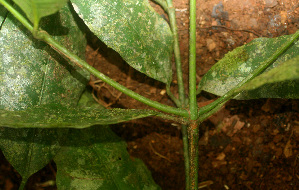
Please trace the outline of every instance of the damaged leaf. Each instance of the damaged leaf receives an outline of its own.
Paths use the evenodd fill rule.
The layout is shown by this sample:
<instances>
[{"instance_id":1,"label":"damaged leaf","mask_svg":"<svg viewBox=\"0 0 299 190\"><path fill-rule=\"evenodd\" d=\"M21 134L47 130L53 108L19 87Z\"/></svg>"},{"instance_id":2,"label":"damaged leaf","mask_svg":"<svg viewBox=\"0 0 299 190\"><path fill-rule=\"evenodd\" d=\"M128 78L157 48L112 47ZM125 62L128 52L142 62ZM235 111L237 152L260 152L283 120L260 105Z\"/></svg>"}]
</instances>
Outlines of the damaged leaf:
<instances>
[{"instance_id":1,"label":"damaged leaf","mask_svg":"<svg viewBox=\"0 0 299 190\"><path fill-rule=\"evenodd\" d=\"M131 66L137 70L155 79L168 84L171 82L172 76L172 72L170 58L172 57L173 41L172 33L168 24L162 17L155 12L148 2L148 0L138 0L134 1L128 0L87 0L83 1L79 0L71 0L72 4L75 10L92 32L109 47L118 52L123 59Z\"/></svg>"},{"instance_id":2,"label":"damaged leaf","mask_svg":"<svg viewBox=\"0 0 299 190\"><path fill-rule=\"evenodd\" d=\"M147 110L117 109L102 109L87 107L83 108L77 107L64 107L60 105L56 104L49 104L45 105L30 107L25 110L17 111L12 111L0 110L0 126L3 126L15 128L85 128L97 124L103 125L104 124L113 124L131 120L155 115L159 112Z\"/></svg>"},{"instance_id":3,"label":"damaged leaf","mask_svg":"<svg viewBox=\"0 0 299 190\"><path fill-rule=\"evenodd\" d=\"M35 105L48 104L59 102L61 104L71 106L77 105L79 98L89 79L89 74L81 68L67 61L49 46L43 42L34 39L30 32L26 29L9 13L2 26L0 32L0 110L21 110ZM86 42L82 31L78 26L69 9L66 5L60 12L45 18L41 24L41 27L47 30L55 39L82 58L84 57ZM0 18L3 18L1 13Z\"/></svg>"},{"instance_id":4,"label":"damaged leaf","mask_svg":"<svg viewBox=\"0 0 299 190\"><path fill-rule=\"evenodd\" d=\"M225 55L225 57L215 64L204 76L199 84L200 88L198 91L203 90L216 95L222 96L240 83L249 76L267 59L279 48L292 37L292 34L275 38L258 38L247 44L237 48ZM297 81L293 79L284 82L278 81L282 79L281 77L279 80L263 80L265 85L255 91L257 93L248 93L246 92L250 87L243 88L243 93L234 98L239 99L273 98L294 98L298 97L298 80ZM297 40L296 42L274 61L263 73L265 73L283 64L289 60L295 57L299 54L299 41ZM260 85L254 85L257 86L261 86L260 81L263 77L267 77L267 75L261 74L259 80L255 80L251 84L255 83ZM294 68L298 66L298 62L294 64ZM286 75L286 73L281 72L281 75ZM297 74L291 75L296 78ZM282 93L275 93L275 92L282 91ZM272 83L268 85L265 83ZM289 67L286 64L285 67Z\"/></svg>"}]
</instances>

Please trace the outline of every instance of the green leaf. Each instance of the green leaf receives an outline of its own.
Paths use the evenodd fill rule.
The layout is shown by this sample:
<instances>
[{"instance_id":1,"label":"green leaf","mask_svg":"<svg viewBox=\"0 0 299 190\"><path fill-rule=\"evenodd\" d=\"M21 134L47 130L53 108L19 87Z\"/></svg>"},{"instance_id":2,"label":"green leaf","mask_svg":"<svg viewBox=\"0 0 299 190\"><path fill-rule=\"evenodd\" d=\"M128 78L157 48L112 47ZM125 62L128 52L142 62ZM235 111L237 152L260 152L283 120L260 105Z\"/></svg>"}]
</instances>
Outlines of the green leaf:
<instances>
[{"instance_id":1,"label":"green leaf","mask_svg":"<svg viewBox=\"0 0 299 190\"><path fill-rule=\"evenodd\" d=\"M237 48L225 55L225 57L215 64L204 76L199 84L200 88L199 90L203 90L217 95L222 96L241 82L247 77L253 73L260 65L263 62L269 57L280 47L293 36L291 35L287 35L276 38L258 38L247 44ZM294 91L299 88L295 86L293 82L280 82L276 82L259 88L260 92L272 91L276 91L281 89L285 92L277 96L279 94L273 96L269 93L260 93L259 95L256 93L252 93L241 96L235 97L238 99L270 98L274 97L278 98L285 98L289 97L289 93L286 91ZM272 64L264 71L264 73L271 70L276 67L280 65L299 54L299 41L297 41L289 48ZM275 88L276 90L272 89Z\"/></svg>"},{"instance_id":2,"label":"green leaf","mask_svg":"<svg viewBox=\"0 0 299 190\"><path fill-rule=\"evenodd\" d=\"M1 28L1 27L6 17L6 15L8 11L0 4L0 30Z\"/></svg>"},{"instance_id":3,"label":"green leaf","mask_svg":"<svg viewBox=\"0 0 299 190\"><path fill-rule=\"evenodd\" d=\"M102 189L124 190L151 189L160 189L154 182L150 173L145 166L140 160L131 158L130 157L126 149L126 144L117 136L113 133L109 127L105 126L96 126L86 129L70 129L70 134L60 152L54 159L57 166L57 170L56 181L58 189L63 190Z\"/></svg>"},{"instance_id":4,"label":"green leaf","mask_svg":"<svg viewBox=\"0 0 299 190\"><path fill-rule=\"evenodd\" d=\"M165 83L170 83L172 78L172 73L170 59L172 55L173 43L173 37L168 24L163 18L155 12L148 2L148 0L87 0L83 1L79 0L71 0L72 4L75 10L92 32L111 48L118 52L127 63L137 70L155 79Z\"/></svg>"},{"instance_id":5,"label":"green leaf","mask_svg":"<svg viewBox=\"0 0 299 190\"><path fill-rule=\"evenodd\" d=\"M45 104L58 103L68 106L75 106L89 79L89 74L81 68L75 65L70 64L50 47L43 42L35 40L29 31L22 26L10 13L1 28L0 35L0 109L11 110L21 110L31 106ZM44 19L41 26L57 40L82 58L84 58L86 43L83 33L78 26L67 5L61 11Z\"/></svg>"},{"instance_id":6,"label":"green leaf","mask_svg":"<svg viewBox=\"0 0 299 190\"><path fill-rule=\"evenodd\" d=\"M3 126L15 128L84 128L89 127L96 124L101 125L113 124L131 120L151 116L157 115L160 113L152 110L116 109L106 109L101 105L96 102L93 98L90 91L86 90L82 95L78 104L79 106L72 107L68 107L58 104L49 104L37 106L30 107L25 110L16 111L0 110L0 126Z\"/></svg>"},{"instance_id":7,"label":"green leaf","mask_svg":"<svg viewBox=\"0 0 299 190\"><path fill-rule=\"evenodd\" d=\"M96 107L66 107L56 104L49 104L47 105L43 105L30 107L25 110L18 111L14 111L0 110L0 126L3 126L17 128L85 128L97 124L113 124L131 120L150 116L157 115L158 112L147 110L120 109L100 109Z\"/></svg>"},{"instance_id":8,"label":"green leaf","mask_svg":"<svg viewBox=\"0 0 299 190\"><path fill-rule=\"evenodd\" d=\"M33 23L38 25L39 22L41 18L55 13L59 10L64 6L65 6L68 1L69 0L13 0L25 13L30 21Z\"/></svg>"},{"instance_id":9,"label":"green leaf","mask_svg":"<svg viewBox=\"0 0 299 190\"><path fill-rule=\"evenodd\" d=\"M68 131L67 129L62 130L46 129L15 129L0 127L0 148L8 161L19 173L22 177L22 182L21 186L24 186L27 180L30 176L36 172L41 169L53 159L53 157L57 152L60 149L59 140L63 140L66 136Z\"/></svg>"},{"instance_id":10,"label":"green leaf","mask_svg":"<svg viewBox=\"0 0 299 190\"><path fill-rule=\"evenodd\" d=\"M240 91L244 91L237 97L243 99L249 99L246 97L251 97L260 98L264 97L279 98L298 99L299 97L299 56L295 56L297 57L291 59L276 67L271 70L262 74L250 81L241 88Z\"/></svg>"}]
</instances>

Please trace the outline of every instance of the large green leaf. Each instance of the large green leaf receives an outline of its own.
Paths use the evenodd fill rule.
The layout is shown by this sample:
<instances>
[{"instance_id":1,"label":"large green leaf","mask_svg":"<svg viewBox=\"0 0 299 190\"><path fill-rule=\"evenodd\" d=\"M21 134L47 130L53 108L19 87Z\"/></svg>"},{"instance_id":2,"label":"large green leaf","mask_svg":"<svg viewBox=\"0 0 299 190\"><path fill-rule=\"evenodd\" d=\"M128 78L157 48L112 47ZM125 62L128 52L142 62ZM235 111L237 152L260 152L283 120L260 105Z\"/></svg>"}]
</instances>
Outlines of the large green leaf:
<instances>
[{"instance_id":1,"label":"large green leaf","mask_svg":"<svg viewBox=\"0 0 299 190\"><path fill-rule=\"evenodd\" d=\"M30 21L35 24L38 24L41 18L52 14L56 12L64 6L65 6L68 1L69 0L13 0L26 14Z\"/></svg>"},{"instance_id":2,"label":"large green leaf","mask_svg":"<svg viewBox=\"0 0 299 190\"><path fill-rule=\"evenodd\" d=\"M113 124L149 116L154 116L160 113L152 110L115 109L106 109L95 101L92 96L90 91L86 90L82 95L79 102L78 101L78 106L74 107L66 106L58 104L47 104L36 106L30 107L25 110L15 111L0 110L0 126L4 126L14 128L85 128L94 125L102 125Z\"/></svg>"},{"instance_id":3,"label":"large green leaf","mask_svg":"<svg viewBox=\"0 0 299 190\"><path fill-rule=\"evenodd\" d=\"M102 0L71 0L72 4L75 10L92 32L100 38L105 43L120 54L126 62L139 71L155 79L165 83L171 83L172 73L170 59L172 54L173 42L173 37L167 22L159 15L155 12L148 2L148 0Z\"/></svg>"},{"instance_id":4,"label":"large green leaf","mask_svg":"<svg viewBox=\"0 0 299 190\"><path fill-rule=\"evenodd\" d=\"M24 186L27 180L30 176L36 172L41 169L52 160L54 156L60 148L59 141L64 141L67 135L67 129L62 130L46 129L15 129L0 127L0 148L7 159L10 163L19 173L22 177L22 182L21 186Z\"/></svg>"},{"instance_id":5,"label":"large green leaf","mask_svg":"<svg viewBox=\"0 0 299 190\"><path fill-rule=\"evenodd\" d=\"M14 111L0 110L0 126L3 126L17 128L81 128L85 128L97 124L113 124L135 119L156 115L158 114L158 112L147 110L118 109L100 109L96 107L65 107L58 104L48 104L46 105L36 106L28 108L25 110L18 111Z\"/></svg>"},{"instance_id":6,"label":"large green leaf","mask_svg":"<svg viewBox=\"0 0 299 190\"><path fill-rule=\"evenodd\" d=\"M131 158L126 150L126 145L120 138L113 133L109 127L105 126L95 126L87 129L70 129L70 134L64 144L59 153L55 156L54 160L57 166L57 171L56 180L58 189L63 190L73 190L92 189L97 190L101 189L106 190L110 189L117 190L160 189L154 182L150 173L145 166L140 160Z\"/></svg>"},{"instance_id":7,"label":"large green leaf","mask_svg":"<svg viewBox=\"0 0 299 190\"><path fill-rule=\"evenodd\" d=\"M78 102L81 93L85 86L88 74L74 65L70 65L63 59L45 44L34 40L31 36L14 18L9 15L2 26L0 32L0 112L0 126L21 127L32 127L28 129L15 129L4 127L0 127L0 148L3 152L9 161L22 176L22 186L23 188L28 177L43 167L61 150L60 142L69 142L65 139L72 136L67 135L69 129L39 129L35 127L46 127L62 125L62 127L70 126L76 122L74 126L79 127L80 124L87 127L95 123L107 123L107 120L114 122L131 117L140 118L139 111L129 111L129 114L123 114L128 111L114 110L103 111L96 106L73 108ZM43 28L49 33L66 46L77 54L83 57L85 45L85 40L81 32L73 20L69 11L65 9L58 13L44 20ZM152 180L143 165L135 167L130 165L130 162L126 162L131 168L122 168L122 175L128 179L127 183L121 182L117 182L117 184L129 184L133 187L138 186L141 180L143 187L151 187ZM128 173L130 169L138 175L134 178ZM117 148L117 152L125 152L125 146ZM1 11L0 17L3 21L5 15ZM97 133L97 137L106 134L102 131L101 133ZM144 111L145 115L153 115L155 114ZM120 179L120 175L116 175L113 179ZM129 157L125 154L124 159ZM95 122L93 119L99 119ZM136 185L130 183L132 182L136 183Z\"/></svg>"},{"instance_id":8,"label":"large green leaf","mask_svg":"<svg viewBox=\"0 0 299 190\"><path fill-rule=\"evenodd\" d=\"M89 74L79 67L75 65L70 64L47 45L43 42L35 40L29 32L10 14L9 14L1 28L0 35L0 109L11 110L18 110L25 109L34 105L57 103L70 106L75 106L79 99L80 95L88 82ZM84 57L86 42L83 33L77 25L69 9L67 5L60 12L46 18L40 25L57 40L82 58ZM4 17L0 14L1 18Z\"/></svg>"},{"instance_id":9,"label":"large green leaf","mask_svg":"<svg viewBox=\"0 0 299 190\"><path fill-rule=\"evenodd\" d=\"M203 77L200 84L200 90L204 90L211 93L221 96L241 82L248 76L252 74L260 65L264 61L274 53L281 46L293 36L291 35L274 38L258 38L247 44L237 48L225 55L225 57L215 64ZM287 80L289 81L283 82L276 80L278 81L269 81L270 84L261 86L255 93L248 93L244 92L235 98L240 99L270 98L288 98L292 97L294 98L298 97L297 88L298 90L298 82ZM263 73L267 72L280 65L299 54L299 41L297 41L288 49L272 64ZM269 91L274 91L273 93L269 93ZM280 91L278 94L274 92ZM291 96L291 92L295 92Z\"/></svg>"},{"instance_id":10,"label":"large green leaf","mask_svg":"<svg viewBox=\"0 0 299 190\"><path fill-rule=\"evenodd\" d=\"M249 82L240 89L243 92L239 95L241 98L252 97L260 98L264 96L274 98L282 98L280 97L286 98L299 99L299 55L291 59L276 67L271 70L260 75Z\"/></svg>"},{"instance_id":11,"label":"large green leaf","mask_svg":"<svg viewBox=\"0 0 299 190\"><path fill-rule=\"evenodd\" d=\"M125 160L128 156L122 142L118 142L119 138L111 132L107 126L96 126L102 129L82 130L75 130L68 136L69 129L40 129L36 127L56 127L60 128L67 127L72 127L83 128L98 123L103 124L123 121L150 115L155 113L151 112L134 110L107 110L93 100L90 93L87 90L82 96L79 102L80 107L74 108L61 107L58 105L45 105L33 107L19 111L12 111L0 110L0 126L21 127L29 127L29 129L21 128L15 129L4 127L0 128L0 148L3 152L5 156L14 167L21 175L23 180L21 185L24 186L27 179L34 173L43 167L59 152L58 159L67 158L68 165L60 167L64 168L74 163L70 162L69 155L72 158L77 155L69 153L70 149L80 151L84 154L91 150L94 142L88 140L93 140L97 139L109 141L115 139L117 142L114 148ZM118 180L123 177L128 177L128 182L132 187L139 186L139 181L143 179L143 185L150 183L149 187L152 182L149 174L141 162L131 162L126 160L126 167L129 163L129 167L121 169L124 172L114 176L113 180ZM76 185L88 185L96 183L95 186L98 186L97 180L87 183L83 180L77 184L78 180L74 180ZM97 172L97 168L94 170L91 169L94 165L89 166L91 160L87 160L87 165L93 172ZM91 142L90 147L78 146L87 142ZM58 180L62 180L67 177L60 173ZM95 159L104 159L108 158L99 153L100 158ZM88 179L89 175L77 172L78 174L83 175ZM61 149L61 142L64 142L64 148ZM73 169L77 171L83 168L79 167ZM114 146L112 142L107 142L110 146ZM130 172L138 175L129 176ZM120 181L116 184L121 184L124 182ZM110 184L112 179L107 179ZM106 145L106 141L101 143ZM115 163L110 163L111 167ZM67 182L62 184L69 185ZM94 189L90 186L87 187ZM66 146L71 146L72 148Z\"/></svg>"},{"instance_id":12,"label":"large green leaf","mask_svg":"<svg viewBox=\"0 0 299 190\"><path fill-rule=\"evenodd\" d=\"M1 24L0 37L0 103L1 121L8 119L5 115L14 114L13 110L23 110L33 106L59 102L61 104L65 106L75 106L79 100L80 95L85 88L89 74L82 69L74 65L69 65L65 60L49 47L45 43L34 40L29 32L10 14L4 14L5 9L0 4L0 20L5 22ZM56 139L63 138L66 130L61 135L61 130L59 131L52 129L15 129L0 127L0 148L8 160L22 176L24 185L28 177L43 167L50 161L57 150L59 148ZM78 28L74 19L68 7L64 7L60 12L45 19L42 26L60 42L83 58L84 56L86 42L82 31ZM29 114L24 114L23 117L28 119Z\"/></svg>"}]
</instances>

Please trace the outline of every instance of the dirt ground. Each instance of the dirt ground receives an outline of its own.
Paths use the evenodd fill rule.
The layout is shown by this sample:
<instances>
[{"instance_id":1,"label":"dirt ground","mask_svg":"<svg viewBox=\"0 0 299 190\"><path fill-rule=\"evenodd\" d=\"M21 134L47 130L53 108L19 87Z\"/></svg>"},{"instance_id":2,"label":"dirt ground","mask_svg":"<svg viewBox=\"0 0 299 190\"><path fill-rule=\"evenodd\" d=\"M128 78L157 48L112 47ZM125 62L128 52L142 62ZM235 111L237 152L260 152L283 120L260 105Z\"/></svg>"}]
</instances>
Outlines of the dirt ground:
<instances>
[{"instance_id":1,"label":"dirt ground","mask_svg":"<svg viewBox=\"0 0 299 190\"><path fill-rule=\"evenodd\" d=\"M199 149L200 159L199 180L202 189L299 189L299 100L262 99L260 100L241 101L231 100L224 108L201 125L201 136ZM222 0L198 0L197 17L197 77L198 81L210 68L228 52L259 37L274 37L293 33L299 29L299 0ZM147 118L111 126L116 133L127 141L129 153L134 157L142 159L151 171L154 179L164 189L184 189L185 180L182 141L180 126L170 122L166 122L156 118ZM165 93L163 84L147 77L131 68L114 52L96 43L96 40L90 40L87 50L87 59L89 63L118 82L147 97L168 105L175 106ZM96 96L101 104L107 107L134 108L143 109L148 107L122 94L92 77L90 84L94 87ZM174 0L174 5L176 9L184 76L185 81L188 77L188 4L188 0ZM50 181L55 179L55 164L51 163L41 171L31 178L27 185L27 189L57 189ZM17 185L20 181L20 177L5 160L0 154L0 171L6 174L0 176L0 189L8 190L17 189ZM199 106L203 106L207 102L217 99L214 95L205 93L198 97ZM164 11L155 4L151 3L154 8L167 19ZM173 80L173 90L175 94L176 80Z\"/></svg>"}]
</instances>

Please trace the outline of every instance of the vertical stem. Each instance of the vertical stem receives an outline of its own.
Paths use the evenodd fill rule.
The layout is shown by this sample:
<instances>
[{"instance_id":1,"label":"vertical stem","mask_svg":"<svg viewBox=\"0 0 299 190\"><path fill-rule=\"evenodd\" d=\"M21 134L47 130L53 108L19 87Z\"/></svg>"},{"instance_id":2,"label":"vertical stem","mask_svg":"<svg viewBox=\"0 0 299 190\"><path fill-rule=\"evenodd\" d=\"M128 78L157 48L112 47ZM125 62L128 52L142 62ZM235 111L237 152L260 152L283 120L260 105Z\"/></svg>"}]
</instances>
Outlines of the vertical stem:
<instances>
[{"instance_id":1,"label":"vertical stem","mask_svg":"<svg viewBox=\"0 0 299 190\"><path fill-rule=\"evenodd\" d=\"M178 36L178 31L177 27L175 9L173 5L172 0L166 0L167 2L168 9L168 13L170 24L172 31L174 39L174 52L176 67L178 85L178 89L180 106L184 108L185 106L186 108L185 92L184 85L182 67L181 60L179 43ZM182 124L182 134L183 146L184 156L185 172L186 190L190 189L190 166L189 147L187 126Z\"/></svg>"},{"instance_id":2,"label":"vertical stem","mask_svg":"<svg viewBox=\"0 0 299 190\"><path fill-rule=\"evenodd\" d=\"M196 0L190 0L190 25L189 54L189 100L190 116L191 122L188 128L189 145L190 169L189 173L190 177L190 190L198 190L198 148L199 132L198 123L196 122L198 109L196 98Z\"/></svg>"},{"instance_id":3,"label":"vertical stem","mask_svg":"<svg viewBox=\"0 0 299 190\"><path fill-rule=\"evenodd\" d=\"M198 156L199 158L198 151L199 132L199 129L198 124L196 121L192 121L190 125L188 126L189 144L189 148L190 166L190 173L189 171L190 179L190 184L191 190L198 190Z\"/></svg>"},{"instance_id":4,"label":"vertical stem","mask_svg":"<svg viewBox=\"0 0 299 190\"><path fill-rule=\"evenodd\" d=\"M197 118L197 108L198 110L196 99L196 0L190 0L190 29L189 54L189 104L191 120L196 120Z\"/></svg>"},{"instance_id":5,"label":"vertical stem","mask_svg":"<svg viewBox=\"0 0 299 190\"><path fill-rule=\"evenodd\" d=\"M27 179L29 178L25 179L22 179L21 183L19 187L19 190L24 190L26 185Z\"/></svg>"},{"instance_id":6,"label":"vertical stem","mask_svg":"<svg viewBox=\"0 0 299 190\"><path fill-rule=\"evenodd\" d=\"M184 88L183 75L181 61L180 50L178 37L178 33L176 20L175 9L173 6L172 0L167 0L168 8L168 12L170 24L172 31L174 39L174 52L176 67L177 76L178 86L179 99L182 107L185 107L185 92Z\"/></svg>"}]
</instances>

